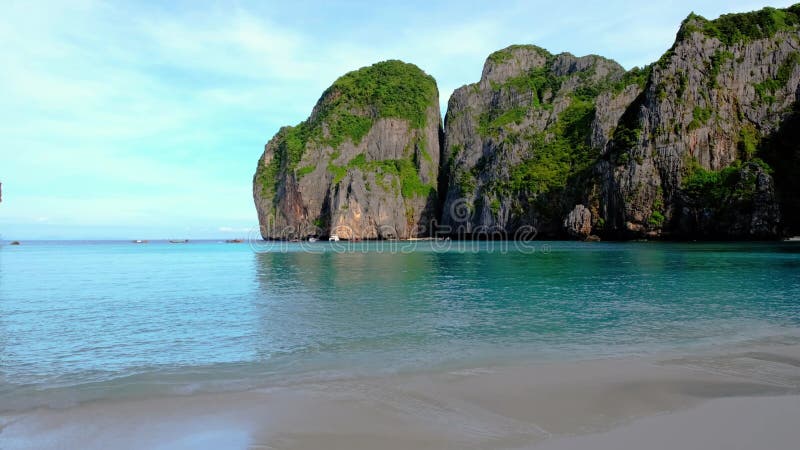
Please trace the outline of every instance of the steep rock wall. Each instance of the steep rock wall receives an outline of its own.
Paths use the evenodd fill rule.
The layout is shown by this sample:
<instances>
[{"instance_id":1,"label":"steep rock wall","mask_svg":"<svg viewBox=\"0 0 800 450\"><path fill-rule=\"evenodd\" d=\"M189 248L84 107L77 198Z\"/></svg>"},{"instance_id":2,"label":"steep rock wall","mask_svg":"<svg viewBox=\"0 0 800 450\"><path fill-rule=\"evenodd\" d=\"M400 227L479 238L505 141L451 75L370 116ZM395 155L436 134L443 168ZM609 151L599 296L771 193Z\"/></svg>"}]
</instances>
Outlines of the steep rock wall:
<instances>
[{"instance_id":1,"label":"steep rock wall","mask_svg":"<svg viewBox=\"0 0 800 450\"><path fill-rule=\"evenodd\" d=\"M438 105L438 92L434 80L415 66L398 61L387 61L343 75L323 94L308 120L295 127L284 127L267 144L254 178L254 196L263 238L284 239L336 234L347 239L405 238L430 235L430 222L435 219L437 201L437 184L441 120Z\"/></svg>"}]
</instances>

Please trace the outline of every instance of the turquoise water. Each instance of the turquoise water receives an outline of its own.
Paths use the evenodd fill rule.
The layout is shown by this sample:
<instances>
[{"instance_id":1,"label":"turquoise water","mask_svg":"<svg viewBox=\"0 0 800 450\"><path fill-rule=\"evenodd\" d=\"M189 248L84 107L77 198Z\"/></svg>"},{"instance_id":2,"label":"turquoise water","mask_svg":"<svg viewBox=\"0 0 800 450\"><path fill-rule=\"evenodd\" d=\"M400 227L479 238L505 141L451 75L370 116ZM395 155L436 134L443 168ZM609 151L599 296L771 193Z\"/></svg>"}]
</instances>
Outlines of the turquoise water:
<instances>
[{"instance_id":1,"label":"turquoise water","mask_svg":"<svg viewBox=\"0 0 800 450\"><path fill-rule=\"evenodd\" d=\"M800 330L800 243L713 244L533 242L521 250L508 243L432 243L364 243L334 246L330 243L234 245L211 242L136 245L126 242L52 242L0 247L0 411L45 405L59 407L99 398L241 389L322 378L422 370L512 361L638 354L735 343L762 337L796 335Z\"/></svg>"}]
</instances>

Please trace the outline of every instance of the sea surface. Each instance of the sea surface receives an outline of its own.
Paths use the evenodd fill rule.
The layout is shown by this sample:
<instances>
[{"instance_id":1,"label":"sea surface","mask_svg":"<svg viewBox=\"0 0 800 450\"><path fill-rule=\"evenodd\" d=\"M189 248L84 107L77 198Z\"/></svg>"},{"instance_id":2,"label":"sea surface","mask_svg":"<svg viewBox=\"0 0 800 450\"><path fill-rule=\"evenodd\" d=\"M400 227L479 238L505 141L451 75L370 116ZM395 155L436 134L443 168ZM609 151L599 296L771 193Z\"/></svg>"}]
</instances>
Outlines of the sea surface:
<instances>
[{"instance_id":1,"label":"sea surface","mask_svg":"<svg viewBox=\"0 0 800 450\"><path fill-rule=\"evenodd\" d=\"M585 359L691 350L768 339L787 339L800 337L800 243L662 243L490 242L254 243L228 244L213 240L182 243L78 242L25 242L20 246L0 245L0 412L24 410L40 406L67 407L90 400L247 389L317 380L557 359Z\"/></svg>"}]
</instances>

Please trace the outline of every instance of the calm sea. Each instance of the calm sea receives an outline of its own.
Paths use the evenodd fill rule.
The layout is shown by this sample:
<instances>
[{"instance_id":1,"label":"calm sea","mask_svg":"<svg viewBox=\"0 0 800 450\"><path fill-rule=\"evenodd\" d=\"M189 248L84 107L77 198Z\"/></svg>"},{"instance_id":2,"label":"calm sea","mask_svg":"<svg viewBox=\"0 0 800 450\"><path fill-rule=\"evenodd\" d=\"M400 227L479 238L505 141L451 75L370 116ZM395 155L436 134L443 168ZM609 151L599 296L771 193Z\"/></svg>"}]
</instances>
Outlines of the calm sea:
<instances>
[{"instance_id":1,"label":"calm sea","mask_svg":"<svg viewBox=\"0 0 800 450\"><path fill-rule=\"evenodd\" d=\"M401 243L227 244L214 241L183 244L111 242L25 242L20 246L0 246L0 412L41 406L64 407L84 400L241 389L310 380L544 359L575 359L638 354L732 344L751 340L800 335L800 243L616 243L532 242L520 248L512 243Z\"/></svg>"}]
</instances>

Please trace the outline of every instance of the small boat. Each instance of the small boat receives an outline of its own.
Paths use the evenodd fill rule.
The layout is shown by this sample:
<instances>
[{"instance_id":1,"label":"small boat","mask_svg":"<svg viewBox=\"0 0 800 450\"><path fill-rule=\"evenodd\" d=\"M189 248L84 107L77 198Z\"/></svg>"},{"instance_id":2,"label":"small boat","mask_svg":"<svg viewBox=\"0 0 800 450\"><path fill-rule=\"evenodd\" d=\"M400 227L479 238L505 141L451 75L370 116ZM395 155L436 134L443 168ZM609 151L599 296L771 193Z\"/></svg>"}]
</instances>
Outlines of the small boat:
<instances>
[{"instance_id":1,"label":"small boat","mask_svg":"<svg viewBox=\"0 0 800 450\"><path fill-rule=\"evenodd\" d=\"M234 243L241 243L244 241L241 239L227 239L229 240L225 240L225 243L233 244Z\"/></svg>"},{"instance_id":2,"label":"small boat","mask_svg":"<svg viewBox=\"0 0 800 450\"><path fill-rule=\"evenodd\" d=\"M340 239L337 234L334 234L329 237L329 241L337 242L341 240Z\"/></svg>"},{"instance_id":3,"label":"small boat","mask_svg":"<svg viewBox=\"0 0 800 450\"><path fill-rule=\"evenodd\" d=\"M187 239L183 239L179 240L169 240L169 243L178 244L184 244L189 242L189 240Z\"/></svg>"},{"instance_id":4,"label":"small boat","mask_svg":"<svg viewBox=\"0 0 800 450\"><path fill-rule=\"evenodd\" d=\"M146 240L133 240L135 241L131 241L135 244L145 244L149 242Z\"/></svg>"},{"instance_id":5,"label":"small boat","mask_svg":"<svg viewBox=\"0 0 800 450\"><path fill-rule=\"evenodd\" d=\"M8 245L17 246L21 245L20 241L13 241Z\"/></svg>"},{"instance_id":6,"label":"small boat","mask_svg":"<svg viewBox=\"0 0 800 450\"><path fill-rule=\"evenodd\" d=\"M309 237L308 242L317 242L318 240L318 238L314 237Z\"/></svg>"}]
</instances>

